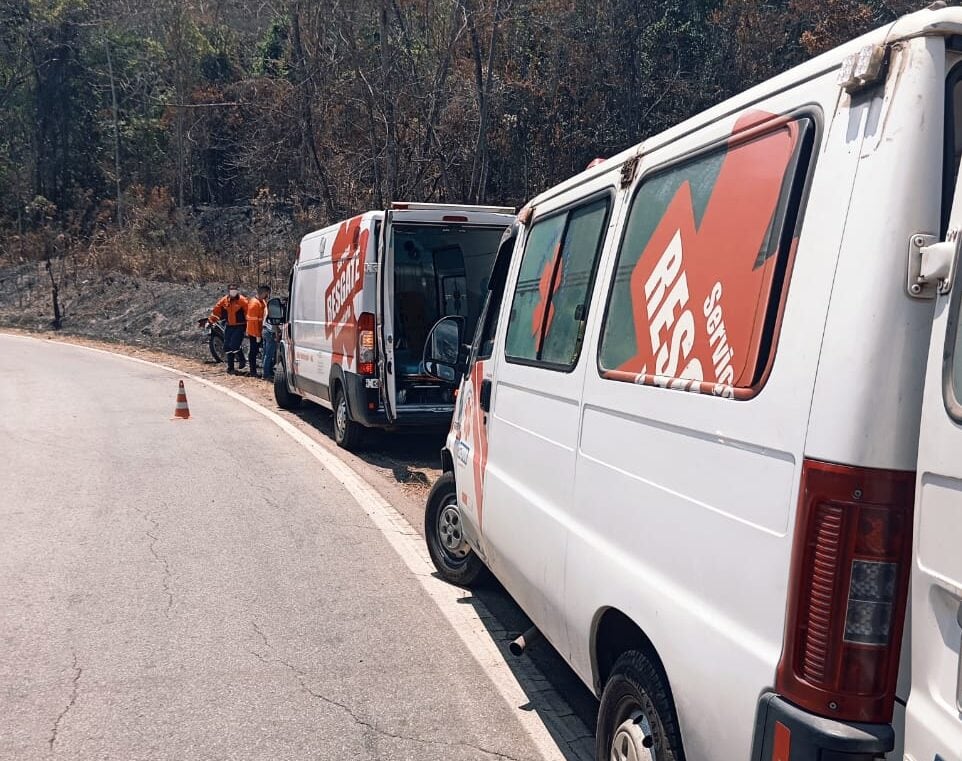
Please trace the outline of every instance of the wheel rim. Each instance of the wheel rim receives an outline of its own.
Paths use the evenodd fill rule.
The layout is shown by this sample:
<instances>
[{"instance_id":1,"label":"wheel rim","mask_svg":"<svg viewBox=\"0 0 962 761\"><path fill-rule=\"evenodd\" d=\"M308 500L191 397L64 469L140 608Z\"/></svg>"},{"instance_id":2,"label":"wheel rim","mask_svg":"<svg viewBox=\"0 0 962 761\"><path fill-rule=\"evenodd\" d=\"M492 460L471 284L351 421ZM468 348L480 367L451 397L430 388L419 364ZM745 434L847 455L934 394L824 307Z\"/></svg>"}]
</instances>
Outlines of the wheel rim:
<instances>
[{"instance_id":1,"label":"wheel rim","mask_svg":"<svg viewBox=\"0 0 962 761\"><path fill-rule=\"evenodd\" d=\"M657 761L657 757L652 747L653 743L653 735L651 725L648 719L640 709L636 709L615 730L611 746L610 761Z\"/></svg>"},{"instance_id":2,"label":"wheel rim","mask_svg":"<svg viewBox=\"0 0 962 761\"><path fill-rule=\"evenodd\" d=\"M346 402L342 395L339 399L335 415L335 424L340 434L342 434L346 431L348 419L348 412Z\"/></svg>"},{"instance_id":3,"label":"wheel rim","mask_svg":"<svg viewBox=\"0 0 962 761\"><path fill-rule=\"evenodd\" d=\"M470 553L470 548L464 537L460 513L455 501L445 503L439 514L437 524L437 530L439 541L446 554L457 560L465 558Z\"/></svg>"}]
</instances>

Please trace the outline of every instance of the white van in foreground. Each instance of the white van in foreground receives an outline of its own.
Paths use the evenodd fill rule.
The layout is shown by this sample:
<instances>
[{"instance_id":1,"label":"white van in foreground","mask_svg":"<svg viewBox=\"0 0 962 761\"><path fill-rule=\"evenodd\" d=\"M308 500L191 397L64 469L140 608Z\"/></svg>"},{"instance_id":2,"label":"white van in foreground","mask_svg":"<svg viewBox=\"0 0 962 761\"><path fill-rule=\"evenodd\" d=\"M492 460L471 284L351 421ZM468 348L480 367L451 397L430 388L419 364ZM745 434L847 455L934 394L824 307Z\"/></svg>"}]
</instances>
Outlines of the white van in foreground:
<instances>
[{"instance_id":1,"label":"white van in foreground","mask_svg":"<svg viewBox=\"0 0 962 761\"><path fill-rule=\"evenodd\" d=\"M280 407L291 408L305 398L334 410L334 437L339 446L356 447L364 428L411 425L447 425L453 410L454 384L425 376L420 369L425 338L432 325L443 316L458 315L470 329L476 324L501 234L514 219L513 208L396 203L387 211L370 211L303 237L292 273L286 319L275 380L275 395Z\"/></svg>"},{"instance_id":2,"label":"white van in foreground","mask_svg":"<svg viewBox=\"0 0 962 761\"><path fill-rule=\"evenodd\" d=\"M469 585L485 565L497 576L563 657L600 698L597 758L715 761L860 761L884 756L922 761L962 761L960 662L962 579L962 287L954 281L962 223L962 193L957 188L962 141L962 8L921 11L790 71L580 174L532 200L500 249L487 302L468 357L460 357L461 321L441 319L428 339L424 367L439 378L465 373L439 479L426 506L427 545L440 572L451 581Z\"/></svg>"}]
</instances>

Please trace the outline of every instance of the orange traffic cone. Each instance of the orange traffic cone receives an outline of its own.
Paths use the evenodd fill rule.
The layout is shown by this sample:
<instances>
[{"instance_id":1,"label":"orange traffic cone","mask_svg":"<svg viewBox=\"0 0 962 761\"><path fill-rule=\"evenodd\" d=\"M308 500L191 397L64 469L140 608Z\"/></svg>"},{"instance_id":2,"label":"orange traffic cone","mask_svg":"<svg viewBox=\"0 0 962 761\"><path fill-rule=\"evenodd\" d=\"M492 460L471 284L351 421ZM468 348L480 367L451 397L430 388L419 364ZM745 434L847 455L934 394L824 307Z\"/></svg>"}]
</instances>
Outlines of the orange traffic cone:
<instances>
[{"instance_id":1,"label":"orange traffic cone","mask_svg":"<svg viewBox=\"0 0 962 761\"><path fill-rule=\"evenodd\" d=\"M183 379L179 383L179 387L176 401L176 405L173 419L183 419L185 420L190 418L190 414Z\"/></svg>"}]
</instances>

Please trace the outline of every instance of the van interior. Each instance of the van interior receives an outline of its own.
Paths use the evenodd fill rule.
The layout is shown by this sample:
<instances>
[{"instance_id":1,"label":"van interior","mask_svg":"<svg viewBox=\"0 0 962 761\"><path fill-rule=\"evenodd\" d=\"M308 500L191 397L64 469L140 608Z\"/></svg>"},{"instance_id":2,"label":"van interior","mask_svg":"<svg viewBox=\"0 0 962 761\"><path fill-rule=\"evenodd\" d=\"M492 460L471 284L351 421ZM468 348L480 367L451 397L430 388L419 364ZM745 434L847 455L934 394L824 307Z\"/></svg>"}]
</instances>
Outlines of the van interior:
<instances>
[{"instance_id":1,"label":"van interior","mask_svg":"<svg viewBox=\"0 0 962 761\"><path fill-rule=\"evenodd\" d=\"M397 406L448 404L452 402L452 389L421 373L421 363L427 335L435 323L444 316L459 315L465 318L465 340L473 336L504 227L459 224L397 224L393 226L394 264L394 357L397 370Z\"/></svg>"}]
</instances>

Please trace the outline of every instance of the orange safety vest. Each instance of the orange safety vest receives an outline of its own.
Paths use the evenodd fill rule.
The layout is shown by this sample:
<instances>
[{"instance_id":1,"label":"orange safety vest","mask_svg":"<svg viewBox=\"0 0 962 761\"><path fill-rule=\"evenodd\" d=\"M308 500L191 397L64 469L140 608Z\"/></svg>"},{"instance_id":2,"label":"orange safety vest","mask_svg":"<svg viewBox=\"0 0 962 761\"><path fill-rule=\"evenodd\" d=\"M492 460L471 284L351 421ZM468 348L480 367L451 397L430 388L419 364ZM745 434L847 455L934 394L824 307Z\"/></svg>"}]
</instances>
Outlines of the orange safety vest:
<instances>
[{"instance_id":1,"label":"orange safety vest","mask_svg":"<svg viewBox=\"0 0 962 761\"><path fill-rule=\"evenodd\" d=\"M209 319L212 324L226 317L228 326L242 326L246 324L246 311L248 307L248 302L246 298L240 295L233 299L228 295L224 295L217 303L214 307Z\"/></svg>"},{"instance_id":2,"label":"orange safety vest","mask_svg":"<svg viewBox=\"0 0 962 761\"><path fill-rule=\"evenodd\" d=\"M262 335L263 321L266 307L266 303L258 297L252 297L248 302L246 335L260 340Z\"/></svg>"}]
</instances>

